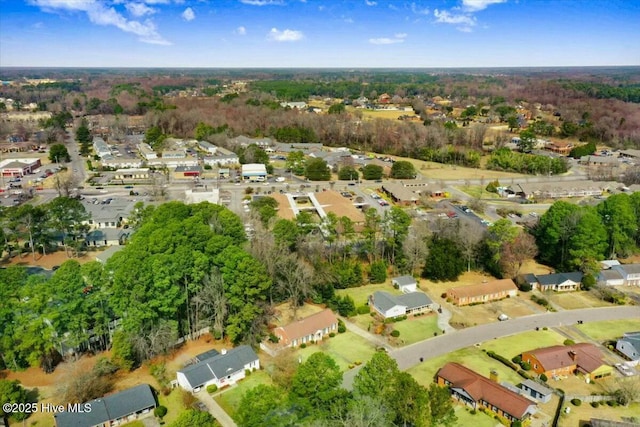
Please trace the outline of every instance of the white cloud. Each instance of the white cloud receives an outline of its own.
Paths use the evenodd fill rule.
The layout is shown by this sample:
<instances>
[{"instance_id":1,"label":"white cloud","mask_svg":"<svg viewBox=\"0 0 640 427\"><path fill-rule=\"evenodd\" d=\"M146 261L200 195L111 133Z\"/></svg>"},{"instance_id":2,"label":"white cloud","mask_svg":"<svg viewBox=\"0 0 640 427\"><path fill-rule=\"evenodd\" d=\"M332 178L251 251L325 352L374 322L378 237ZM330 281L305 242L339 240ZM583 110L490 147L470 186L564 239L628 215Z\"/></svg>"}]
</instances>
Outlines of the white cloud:
<instances>
[{"instance_id":1,"label":"white cloud","mask_svg":"<svg viewBox=\"0 0 640 427\"><path fill-rule=\"evenodd\" d=\"M298 41L304 38L304 34L300 31L287 29L281 31L276 28L272 28L266 37L271 40L281 42L285 42Z\"/></svg>"},{"instance_id":2,"label":"white cloud","mask_svg":"<svg viewBox=\"0 0 640 427\"><path fill-rule=\"evenodd\" d=\"M235 34L242 35L246 35L246 28L244 26L240 26L236 28L235 33Z\"/></svg>"},{"instance_id":3,"label":"white cloud","mask_svg":"<svg viewBox=\"0 0 640 427\"><path fill-rule=\"evenodd\" d=\"M284 5L284 2L281 0L240 0L240 2L247 5L258 6L280 5Z\"/></svg>"},{"instance_id":4,"label":"white cloud","mask_svg":"<svg viewBox=\"0 0 640 427\"><path fill-rule=\"evenodd\" d=\"M351 18L343 18L343 22L348 23L346 24L350 24L354 23L354 20Z\"/></svg>"},{"instance_id":5,"label":"white cloud","mask_svg":"<svg viewBox=\"0 0 640 427\"><path fill-rule=\"evenodd\" d=\"M384 37L378 38L373 38L369 39L369 43L377 45L387 45L392 44L403 43L405 38L407 37L407 33L396 33L393 38Z\"/></svg>"},{"instance_id":6,"label":"white cloud","mask_svg":"<svg viewBox=\"0 0 640 427\"><path fill-rule=\"evenodd\" d=\"M416 3L411 3L411 10L414 14L421 15L429 15L430 12L428 8L422 8L415 4Z\"/></svg>"},{"instance_id":7,"label":"white cloud","mask_svg":"<svg viewBox=\"0 0 640 427\"><path fill-rule=\"evenodd\" d=\"M141 17L148 14L153 14L157 11L143 3L126 3L125 6L126 10L132 15L136 17Z\"/></svg>"},{"instance_id":8,"label":"white cloud","mask_svg":"<svg viewBox=\"0 0 640 427\"><path fill-rule=\"evenodd\" d=\"M377 5L377 1L365 0L365 4L368 6L375 6Z\"/></svg>"},{"instance_id":9,"label":"white cloud","mask_svg":"<svg viewBox=\"0 0 640 427\"><path fill-rule=\"evenodd\" d=\"M496 4L504 3L508 0L462 0L462 4L464 9L470 12L474 12L482 10L486 8L491 5Z\"/></svg>"},{"instance_id":10,"label":"white cloud","mask_svg":"<svg viewBox=\"0 0 640 427\"><path fill-rule=\"evenodd\" d=\"M32 25L32 28L36 29L40 29L44 28L44 23L42 22L37 22Z\"/></svg>"},{"instance_id":11,"label":"white cloud","mask_svg":"<svg viewBox=\"0 0 640 427\"><path fill-rule=\"evenodd\" d=\"M92 23L103 26L114 26L122 31L134 34L138 36L140 41L147 43L165 45L172 44L159 34L155 25L152 21L148 19L143 22L136 20L129 20L115 9L95 0L30 0L30 4L40 7L45 12L67 11L72 12L84 12Z\"/></svg>"},{"instance_id":12,"label":"white cloud","mask_svg":"<svg viewBox=\"0 0 640 427\"><path fill-rule=\"evenodd\" d=\"M457 30L464 32L471 32L473 27L476 25L476 18L470 15L466 14L453 14L447 11L440 11L436 9L434 11L434 15L436 18L436 22L441 23L449 24L458 25Z\"/></svg>"},{"instance_id":13,"label":"white cloud","mask_svg":"<svg viewBox=\"0 0 640 427\"><path fill-rule=\"evenodd\" d=\"M195 13L191 7L187 7L183 12L181 15L183 19L187 21L191 21L195 19L196 16Z\"/></svg>"}]
</instances>

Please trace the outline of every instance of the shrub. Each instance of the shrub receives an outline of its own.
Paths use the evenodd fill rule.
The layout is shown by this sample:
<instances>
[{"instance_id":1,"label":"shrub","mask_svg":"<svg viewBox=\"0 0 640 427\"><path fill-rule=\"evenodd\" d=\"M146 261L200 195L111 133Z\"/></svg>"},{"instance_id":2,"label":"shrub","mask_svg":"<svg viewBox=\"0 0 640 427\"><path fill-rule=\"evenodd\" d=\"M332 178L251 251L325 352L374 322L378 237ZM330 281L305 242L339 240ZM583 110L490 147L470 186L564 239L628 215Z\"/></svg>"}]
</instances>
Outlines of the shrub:
<instances>
[{"instance_id":1,"label":"shrub","mask_svg":"<svg viewBox=\"0 0 640 427\"><path fill-rule=\"evenodd\" d=\"M548 380L547 376L544 373L539 376L541 377L539 377L541 381L545 382L549 381Z\"/></svg>"},{"instance_id":2,"label":"shrub","mask_svg":"<svg viewBox=\"0 0 640 427\"><path fill-rule=\"evenodd\" d=\"M596 401L592 402L589 404L594 408L595 408L599 407L600 403Z\"/></svg>"},{"instance_id":3,"label":"shrub","mask_svg":"<svg viewBox=\"0 0 640 427\"><path fill-rule=\"evenodd\" d=\"M159 418L162 419L167 413L167 408L164 406L157 406L154 410L154 415Z\"/></svg>"},{"instance_id":4,"label":"shrub","mask_svg":"<svg viewBox=\"0 0 640 427\"><path fill-rule=\"evenodd\" d=\"M521 366L523 370L527 371L531 370L531 364L528 362L521 361L520 366Z\"/></svg>"},{"instance_id":5,"label":"shrub","mask_svg":"<svg viewBox=\"0 0 640 427\"><path fill-rule=\"evenodd\" d=\"M331 338L335 337L336 334L334 332L330 332L332 333L329 333L329 337Z\"/></svg>"},{"instance_id":6,"label":"shrub","mask_svg":"<svg viewBox=\"0 0 640 427\"><path fill-rule=\"evenodd\" d=\"M345 333L347 329L343 321L341 320L339 320L338 327L338 333Z\"/></svg>"},{"instance_id":7,"label":"shrub","mask_svg":"<svg viewBox=\"0 0 640 427\"><path fill-rule=\"evenodd\" d=\"M301 349L305 349L307 346L307 344L306 343L302 343L300 346Z\"/></svg>"},{"instance_id":8,"label":"shrub","mask_svg":"<svg viewBox=\"0 0 640 427\"><path fill-rule=\"evenodd\" d=\"M516 355L511 359L513 363L518 364L520 364L522 361L521 355Z\"/></svg>"},{"instance_id":9,"label":"shrub","mask_svg":"<svg viewBox=\"0 0 640 427\"><path fill-rule=\"evenodd\" d=\"M377 261L372 263L370 269L369 276L371 283L384 283L387 278L387 266L385 261Z\"/></svg>"},{"instance_id":10,"label":"shrub","mask_svg":"<svg viewBox=\"0 0 640 427\"><path fill-rule=\"evenodd\" d=\"M367 305L363 305L358 307L357 307L356 311L358 315L365 314L366 314L370 312L369 306Z\"/></svg>"},{"instance_id":11,"label":"shrub","mask_svg":"<svg viewBox=\"0 0 640 427\"><path fill-rule=\"evenodd\" d=\"M394 330L391 332L391 336L394 337L399 337L400 335L400 331L396 330Z\"/></svg>"},{"instance_id":12,"label":"shrub","mask_svg":"<svg viewBox=\"0 0 640 427\"><path fill-rule=\"evenodd\" d=\"M277 343L279 342L279 338L275 335L272 333L270 333L269 336L269 341L273 343Z\"/></svg>"},{"instance_id":13,"label":"shrub","mask_svg":"<svg viewBox=\"0 0 640 427\"><path fill-rule=\"evenodd\" d=\"M563 343L566 346L570 346L575 344L575 341L574 341L570 339L565 339Z\"/></svg>"},{"instance_id":14,"label":"shrub","mask_svg":"<svg viewBox=\"0 0 640 427\"><path fill-rule=\"evenodd\" d=\"M575 406L580 406L582 402L580 399L576 398L572 399L571 398L571 403Z\"/></svg>"},{"instance_id":15,"label":"shrub","mask_svg":"<svg viewBox=\"0 0 640 427\"><path fill-rule=\"evenodd\" d=\"M185 409L189 409L193 407L197 400L195 396L191 393L185 390L181 390L181 398L184 410Z\"/></svg>"},{"instance_id":16,"label":"shrub","mask_svg":"<svg viewBox=\"0 0 640 427\"><path fill-rule=\"evenodd\" d=\"M206 391L209 393L215 393L218 389L217 385L215 384L211 384L206 387Z\"/></svg>"},{"instance_id":17,"label":"shrub","mask_svg":"<svg viewBox=\"0 0 640 427\"><path fill-rule=\"evenodd\" d=\"M251 374L251 370L249 369L245 369L245 376L250 376Z\"/></svg>"}]
</instances>

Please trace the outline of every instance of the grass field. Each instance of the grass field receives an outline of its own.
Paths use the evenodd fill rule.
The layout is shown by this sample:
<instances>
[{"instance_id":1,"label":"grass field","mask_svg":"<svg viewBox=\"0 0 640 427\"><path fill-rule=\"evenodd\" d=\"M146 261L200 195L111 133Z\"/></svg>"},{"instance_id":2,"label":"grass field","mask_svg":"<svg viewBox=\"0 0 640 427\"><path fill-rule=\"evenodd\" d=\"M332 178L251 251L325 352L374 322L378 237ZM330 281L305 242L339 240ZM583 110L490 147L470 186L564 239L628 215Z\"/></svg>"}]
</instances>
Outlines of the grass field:
<instances>
[{"instance_id":1,"label":"grass field","mask_svg":"<svg viewBox=\"0 0 640 427\"><path fill-rule=\"evenodd\" d=\"M517 385L523 379L514 371L505 366L501 363L489 357L477 347L469 347L432 359L428 360L407 370L416 380L419 383L425 386L429 386L433 381L438 370L448 362L455 362L459 363L483 376L488 377L491 370L495 370L499 373L500 381L507 381Z\"/></svg>"},{"instance_id":2,"label":"grass field","mask_svg":"<svg viewBox=\"0 0 640 427\"><path fill-rule=\"evenodd\" d=\"M584 426L581 422L592 418L606 419L614 421L623 421L622 417L633 417L640 418L640 403L635 403L625 407L620 406L616 407L611 407L607 405L601 405L597 408L593 408L588 404L583 403L581 406L577 407L568 402L563 406L572 408L570 414L566 414L563 412L559 419L558 424L559 427L565 427Z\"/></svg>"},{"instance_id":3,"label":"grass field","mask_svg":"<svg viewBox=\"0 0 640 427\"><path fill-rule=\"evenodd\" d=\"M380 284L373 284L352 288L336 290L336 294L339 296L349 295L354 300L356 307L366 304L370 295L377 291L385 291L392 294L399 295L403 292L393 288L389 279L387 282Z\"/></svg>"},{"instance_id":4,"label":"grass field","mask_svg":"<svg viewBox=\"0 0 640 427\"><path fill-rule=\"evenodd\" d=\"M544 297L563 308L568 310L584 308L603 307L610 306L613 305L597 298L592 293L585 291L579 291L575 292L560 293L552 292L545 292Z\"/></svg>"},{"instance_id":5,"label":"grass field","mask_svg":"<svg viewBox=\"0 0 640 427\"><path fill-rule=\"evenodd\" d=\"M565 337L552 330L540 330L527 332L512 336L486 342L480 345L480 349L484 349L493 351L509 359L525 351L540 347L544 347L563 344Z\"/></svg>"},{"instance_id":6,"label":"grass field","mask_svg":"<svg viewBox=\"0 0 640 427\"><path fill-rule=\"evenodd\" d=\"M526 177L526 175L509 172L505 172L482 169L470 168L452 165L447 165L439 163L401 157L392 157L396 160L405 160L411 162L419 173L425 177L433 179L452 180L483 179L487 182L494 179L503 180L508 180L512 178Z\"/></svg>"},{"instance_id":7,"label":"grass field","mask_svg":"<svg viewBox=\"0 0 640 427\"><path fill-rule=\"evenodd\" d=\"M239 382L233 387L214 396L215 400L232 418L245 392L261 384L271 385L272 383L271 379L265 371L260 370L252 373L250 376Z\"/></svg>"},{"instance_id":8,"label":"grass field","mask_svg":"<svg viewBox=\"0 0 640 427\"><path fill-rule=\"evenodd\" d=\"M324 340L323 343L311 345L304 349L299 349L296 354L301 357L303 362L312 354L320 351L332 357L336 362L342 371L348 370L349 366L357 362L366 363L371 357L375 351L375 346L365 339L351 332L347 331L346 333L336 335L335 337Z\"/></svg>"},{"instance_id":9,"label":"grass field","mask_svg":"<svg viewBox=\"0 0 640 427\"><path fill-rule=\"evenodd\" d=\"M459 190L467 194L473 198L492 199L500 199L499 195L495 193L489 192L485 190L486 185L485 183L485 187L479 185L475 185L456 187Z\"/></svg>"},{"instance_id":10,"label":"grass field","mask_svg":"<svg viewBox=\"0 0 640 427\"><path fill-rule=\"evenodd\" d=\"M624 320L592 322L576 325L579 330L597 341L602 341L621 337L624 332L640 331L640 319L628 319Z\"/></svg>"},{"instance_id":11,"label":"grass field","mask_svg":"<svg viewBox=\"0 0 640 427\"><path fill-rule=\"evenodd\" d=\"M430 314L425 316L411 317L406 320L393 324L395 330L399 330L400 334L399 338L402 345L406 345L414 343L434 336L435 332L440 333L437 323L437 314Z\"/></svg>"}]
</instances>

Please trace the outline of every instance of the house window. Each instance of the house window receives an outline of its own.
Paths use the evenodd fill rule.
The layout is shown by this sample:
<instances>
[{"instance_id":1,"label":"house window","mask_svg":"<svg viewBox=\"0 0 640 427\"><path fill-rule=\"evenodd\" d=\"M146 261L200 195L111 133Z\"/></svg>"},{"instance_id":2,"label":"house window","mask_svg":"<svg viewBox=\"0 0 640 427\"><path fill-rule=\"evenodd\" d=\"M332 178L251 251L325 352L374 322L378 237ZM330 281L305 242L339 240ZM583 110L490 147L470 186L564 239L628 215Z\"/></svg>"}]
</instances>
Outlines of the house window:
<instances>
[{"instance_id":1,"label":"house window","mask_svg":"<svg viewBox=\"0 0 640 427\"><path fill-rule=\"evenodd\" d=\"M538 367L538 365L536 364L534 364L534 369L537 369Z\"/></svg>"}]
</instances>

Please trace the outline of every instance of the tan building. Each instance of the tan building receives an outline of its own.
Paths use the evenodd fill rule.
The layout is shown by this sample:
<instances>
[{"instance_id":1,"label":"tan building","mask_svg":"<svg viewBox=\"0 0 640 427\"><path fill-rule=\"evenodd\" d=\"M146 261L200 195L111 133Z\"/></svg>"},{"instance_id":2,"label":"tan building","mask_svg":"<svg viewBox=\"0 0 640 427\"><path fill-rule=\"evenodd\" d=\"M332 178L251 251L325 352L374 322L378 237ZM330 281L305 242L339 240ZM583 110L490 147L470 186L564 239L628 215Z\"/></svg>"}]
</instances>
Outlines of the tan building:
<instances>
[{"instance_id":1,"label":"tan building","mask_svg":"<svg viewBox=\"0 0 640 427\"><path fill-rule=\"evenodd\" d=\"M452 300L454 304L460 306L494 301L516 296L518 290L512 279L502 279L474 285L451 288L446 292L447 298Z\"/></svg>"},{"instance_id":2,"label":"tan building","mask_svg":"<svg viewBox=\"0 0 640 427\"><path fill-rule=\"evenodd\" d=\"M283 327L279 327L274 330L274 335L278 337L280 345L284 347L296 347L302 344L310 343L320 341L328 334L337 332L338 325L338 321L334 313L329 308Z\"/></svg>"}]
</instances>

